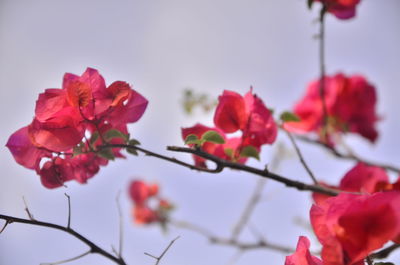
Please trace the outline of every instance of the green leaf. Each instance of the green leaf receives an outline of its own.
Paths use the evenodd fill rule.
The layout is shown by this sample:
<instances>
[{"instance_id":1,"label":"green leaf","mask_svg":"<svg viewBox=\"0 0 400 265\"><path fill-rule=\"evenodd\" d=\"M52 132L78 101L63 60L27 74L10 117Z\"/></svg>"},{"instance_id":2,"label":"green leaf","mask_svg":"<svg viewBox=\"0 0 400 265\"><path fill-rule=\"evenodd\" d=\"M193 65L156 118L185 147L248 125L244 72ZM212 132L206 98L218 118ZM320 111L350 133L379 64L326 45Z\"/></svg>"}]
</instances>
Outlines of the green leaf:
<instances>
[{"instance_id":1,"label":"green leaf","mask_svg":"<svg viewBox=\"0 0 400 265\"><path fill-rule=\"evenodd\" d=\"M252 157L258 160L260 160L259 155L259 153L256 148L250 145L245 147L241 150L240 156L245 157Z\"/></svg>"},{"instance_id":2,"label":"green leaf","mask_svg":"<svg viewBox=\"0 0 400 265\"><path fill-rule=\"evenodd\" d=\"M77 156L83 153L83 150L82 145L78 145L74 147L73 148L73 157Z\"/></svg>"},{"instance_id":3,"label":"green leaf","mask_svg":"<svg viewBox=\"0 0 400 265\"><path fill-rule=\"evenodd\" d=\"M191 134L190 134L186 137L185 142L186 146L187 145L191 144L200 145L204 142L198 138L197 135Z\"/></svg>"},{"instance_id":4,"label":"green leaf","mask_svg":"<svg viewBox=\"0 0 400 265\"><path fill-rule=\"evenodd\" d=\"M234 150L231 148L224 148L224 152L228 157L232 159L234 155Z\"/></svg>"},{"instance_id":5,"label":"green leaf","mask_svg":"<svg viewBox=\"0 0 400 265\"><path fill-rule=\"evenodd\" d=\"M115 138L119 138L124 140L126 143L129 139L129 135L125 134L118 130L114 129L111 129L104 133L103 137L108 141Z\"/></svg>"},{"instance_id":6,"label":"green leaf","mask_svg":"<svg viewBox=\"0 0 400 265\"><path fill-rule=\"evenodd\" d=\"M127 144L131 146L141 145L140 144L140 142L138 140L134 139L130 139ZM137 150L134 148L126 148L126 151L130 154L137 156L138 154Z\"/></svg>"},{"instance_id":7,"label":"green leaf","mask_svg":"<svg viewBox=\"0 0 400 265\"><path fill-rule=\"evenodd\" d=\"M99 137L99 135L98 131L95 131L91 136L90 140L89 141L90 145L92 145L96 142Z\"/></svg>"},{"instance_id":8,"label":"green leaf","mask_svg":"<svg viewBox=\"0 0 400 265\"><path fill-rule=\"evenodd\" d=\"M307 0L307 4L309 9L311 9L314 2L314 0Z\"/></svg>"},{"instance_id":9,"label":"green leaf","mask_svg":"<svg viewBox=\"0 0 400 265\"><path fill-rule=\"evenodd\" d=\"M97 155L108 160L114 160L115 158L114 154L113 153L111 148L107 148L103 149L97 152Z\"/></svg>"},{"instance_id":10,"label":"green leaf","mask_svg":"<svg viewBox=\"0 0 400 265\"><path fill-rule=\"evenodd\" d=\"M134 139L130 139L128 142L128 145L140 145L140 142L138 140Z\"/></svg>"},{"instance_id":11,"label":"green leaf","mask_svg":"<svg viewBox=\"0 0 400 265\"><path fill-rule=\"evenodd\" d=\"M137 156L138 156L138 151L137 153L136 149L132 148L126 148L126 151L130 154Z\"/></svg>"},{"instance_id":12,"label":"green leaf","mask_svg":"<svg viewBox=\"0 0 400 265\"><path fill-rule=\"evenodd\" d=\"M201 140L203 140L207 142L211 142L219 144L224 144L225 142L225 141L221 135L217 132L211 130L206 132L202 135Z\"/></svg>"},{"instance_id":13,"label":"green leaf","mask_svg":"<svg viewBox=\"0 0 400 265\"><path fill-rule=\"evenodd\" d=\"M286 111L284 112L280 115L280 119L284 122L299 122L300 120L300 118L295 114L291 112Z\"/></svg>"}]
</instances>

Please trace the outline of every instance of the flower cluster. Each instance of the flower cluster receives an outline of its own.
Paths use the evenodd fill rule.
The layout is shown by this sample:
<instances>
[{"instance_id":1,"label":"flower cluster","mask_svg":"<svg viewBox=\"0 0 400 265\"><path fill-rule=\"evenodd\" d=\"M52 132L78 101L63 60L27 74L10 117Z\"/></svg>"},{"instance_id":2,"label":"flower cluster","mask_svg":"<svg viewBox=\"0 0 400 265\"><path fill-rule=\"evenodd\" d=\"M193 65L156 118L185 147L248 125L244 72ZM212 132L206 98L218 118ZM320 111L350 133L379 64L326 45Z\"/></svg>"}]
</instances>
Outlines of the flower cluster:
<instances>
[{"instance_id":1,"label":"flower cluster","mask_svg":"<svg viewBox=\"0 0 400 265\"><path fill-rule=\"evenodd\" d=\"M216 141L207 141L201 146L204 151L224 159L241 163L244 163L248 157L252 156L257 157L262 145L267 144L271 144L275 141L277 134L277 126L270 111L265 105L262 100L250 91L243 96L235 92L225 90L218 100L218 104L214 116L214 121L215 127L208 127L201 124L197 124L192 127L182 129L182 138L186 140L188 136L193 135L200 139L208 132L212 131L218 134L222 138L220 142ZM194 158L197 166L206 167L205 159L195 156ZM241 132L241 136L228 137L227 134Z\"/></svg>"},{"instance_id":2,"label":"flower cluster","mask_svg":"<svg viewBox=\"0 0 400 265\"><path fill-rule=\"evenodd\" d=\"M162 224L166 222L168 215L173 208L173 205L166 200L159 197L159 188L157 184L148 184L143 181L139 180L135 180L130 183L129 189L129 193L130 197L134 203L133 214L134 219L137 224L149 224L158 222ZM154 207L151 206L151 200L156 201L156 206Z\"/></svg>"},{"instance_id":3,"label":"flower cluster","mask_svg":"<svg viewBox=\"0 0 400 265\"><path fill-rule=\"evenodd\" d=\"M328 118L323 116L325 115L324 107L319 90L321 85L319 80L311 82L308 87L305 96L298 102L294 108L294 113L302 120L299 122L289 122L285 123L285 128L291 131L300 133L311 132L317 132L323 140L327 134L328 142L332 141L331 137L338 133L344 133L349 132L358 134L374 143L379 135L374 125L379 119L375 109L377 99L375 89L363 76L356 75L348 77L343 74L338 74L333 76L326 76L324 79L324 99Z\"/></svg>"},{"instance_id":4,"label":"flower cluster","mask_svg":"<svg viewBox=\"0 0 400 265\"><path fill-rule=\"evenodd\" d=\"M347 192L334 197L317 194L312 194L316 204L312 206L310 213L311 223L316 235L323 247L321 255L324 265L364 265L363 260L372 252L380 248L389 241L400 242L400 178L394 183L390 183L389 178L385 171L381 168L359 163L344 175L338 187L330 186ZM296 250L296 256L304 256L304 250ZM292 264L300 265L315 264L313 263L300 262Z\"/></svg>"},{"instance_id":5,"label":"flower cluster","mask_svg":"<svg viewBox=\"0 0 400 265\"><path fill-rule=\"evenodd\" d=\"M301 236L300 235L298 242L295 253L291 255L286 257L285 261L285 265L323 265L322 261L318 258L314 256L312 256L309 250L310 244L310 243L307 237Z\"/></svg>"},{"instance_id":6,"label":"flower cluster","mask_svg":"<svg viewBox=\"0 0 400 265\"><path fill-rule=\"evenodd\" d=\"M353 18L356 14L356 6L359 4L360 0L311 0L311 4L314 2L321 2L324 6L326 11L333 14L335 16L339 19L348 19Z\"/></svg>"},{"instance_id":7,"label":"flower cluster","mask_svg":"<svg viewBox=\"0 0 400 265\"><path fill-rule=\"evenodd\" d=\"M141 95L132 89L129 84L118 80L107 87L103 78L95 69L88 68L81 76L68 73L64 75L62 89L47 89L39 95L36 105L34 118L30 125L20 129L11 135L6 145L18 163L27 168L35 170L40 177L43 185L48 188L54 188L62 186L66 181L73 180L84 183L99 171L99 167L107 164L109 159L123 156L118 149L102 148L104 144L120 144L128 141L127 124L135 122L140 119L146 108L148 101Z\"/></svg>"}]
</instances>

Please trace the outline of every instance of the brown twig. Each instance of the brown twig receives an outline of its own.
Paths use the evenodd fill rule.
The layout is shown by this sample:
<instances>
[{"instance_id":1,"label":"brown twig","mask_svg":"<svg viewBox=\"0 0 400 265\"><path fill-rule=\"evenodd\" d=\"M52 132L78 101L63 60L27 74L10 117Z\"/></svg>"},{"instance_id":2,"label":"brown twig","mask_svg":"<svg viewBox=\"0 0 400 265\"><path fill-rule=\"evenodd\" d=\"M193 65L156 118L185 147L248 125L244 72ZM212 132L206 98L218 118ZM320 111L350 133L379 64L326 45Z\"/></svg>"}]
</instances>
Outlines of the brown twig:
<instances>
[{"instance_id":1,"label":"brown twig","mask_svg":"<svg viewBox=\"0 0 400 265\"><path fill-rule=\"evenodd\" d=\"M59 225L51 223L39 221L38 220L26 219L10 216L0 214L0 219L5 220L8 224L15 223L20 223L34 225L44 227L51 228L65 232L73 236L81 241L86 244L90 248L89 253L96 253L103 256L120 265L126 265L125 261L120 257L116 257L112 255L82 235L71 228L66 227Z\"/></svg>"},{"instance_id":2,"label":"brown twig","mask_svg":"<svg viewBox=\"0 0 400 265\"><path fill-rule=\"evenodd\" d=\"M380 163L375 161L371 161L363 158L355 154L354 152L346 154L341 152L334 147L327 144L319 140L314 139L310 139L310 138L305 136L297 135L296 138L304 142L305 142L321 146L323 147L337 158L348 160L353 160L357 162L361 162L372 166L377 166L396 173L400 173L400 168L396 167L392 165Z\"/></svg>"},{"instance_id":3,"label":"brown twig","mask_svg":"<svg viewBox=\"0 0 400 265\"><path fill-rule=\"evenodd\" d=\"M219 245L228 246L236 248L240 250L245 250L266 249L273 250L285 253L290 253L294 252L294 249L276 244L270 243L262 239L256 242L243 242L233 238L224 238L216 236L210 232L206 229L196 225L187 222L172 220L168 220L168 223L176 227L193 231L198 233L208 239L210 243Z\"/></svg>"},{"instance_id":4,"label":"brown twig","mask_svg":"<svg viewBox=\"0 0 400 265\"><path fill-rule=\"evenodd\" d=\"M400 244L397 244L395 243L381 250L370 255L370 258L375 259L384 259L388 257L392 252L400 248Z\"/></svg>"},{"instance_id":5,"label":"brown twig","mask_svg":"<svg viewBox=\"0 0 400 265\"><path fill-rule=\"evenodd\" d=\"M161 260L167 252L177 239L179 239L179 236L177 237L170 242L169 244L164 250L161 254L160 256L157 256L159 257L153 255L146 252L144 254L153 258L157 260L156 261L155 265L158 265L159 264Z\"/></svg>"},{"instance_id":6,"label":"brown twig","mask_svg":"<svg viewBox=\"0 0 400 265\"><path fill-rule=\"evenodd\" d=\"M106 144L98 147L98 151L105 148L127 148L136 150L145 154L146 155L154 157L180 165L194 170L212 173L218 173L222 172L224 168L228 168L235 169L250 173L282 183L289 187L295 188L299 190L306 190L324 194L334 196L338 195L341 191L339 190L329 188L314 184L308 184L298 181L289 179L271 172L266 169L261 170L256 168L222 159L218 157L205 152L200 149L195 149L183 147L169 146L168 145L167 150L177 152L188 153L196 155L211 161L215 163L216 167L213 169L195 166L172 157L165 156L145 149L137 146L138 145L118 144Z\"/></svg>"},{"instance_id":7,"label":"brown twig","mask_svg":"<svg viewBox=\"0 0 400 265\"><path fill-rule=\"evenodd\" d=\"M87 251L79 255L72 258L71 258L64 260L56 262L50 263L42 263L39 265L57 265L66 263L77 260L91 253L90 251L91 250Z\"/></svg>"},{"instance_id":8,"label":"brown twig","mask_svg":"<svg viewBox=\"0 0 400 265\"><path fill-rule=\"evenodd\" d=\"M177 152L188 153L196 155L211 161L215 163L216 165L215 169L208 169L207 172L215 173L219 173L225 168L229 168L238 170L250 173L266 178L271 179L284 184L289 187L295 188L299 190L306 190L320 193L333 196L337 195L342 191L338 190L329 188L318 185L312 184L308 184L298 181L287 178L271 172L266 169L261 170L253 167L225 160L218 157L205 152L199 149L195 149L183 147L170 146L166 148L171 151Z\"/></svg>"},{"instance_id":9,"label":"brown twig","mask_svg":"<svg viewBox=\"0 0 400 265\"><path fill-rule=\"evenodd\" d=\"M68 215L67 228L70 228L71 220L71 207L70 196L66 193L63 194L67 197L68 203Z\"/></svg>"},{"instance_id":10,"label":"brown twig","mask_svg":"<svg viewBox=\"0 0 400 265\"><path fill-rule=\"evenodd\" d=\"M300 149L295 141L295 140L292 134L288 131L284 129L283 129L286 133L290 140L298 156L301 163L314 183L315 184L319 183L318 182L315 176L305 161L304 157L302 154Z\"/></svg>"},{"instance_id":11,"label":"brown twig","mask_svg":"<svg viewBox=\"0 0 400 265\"><path fill-rule=\"evenodd\" d=\"M232 238L236 239L239 235L245 226L248 222L257 204L260 200L262 193L266 183L266 179L262 178L258 180L255 188L246 205L239 219L235 225L232 231ZM282 143L278 143L277 148L269 166L270 169L275 171L278 167L282 157L283 157L285 151L285 147Z\"/></svg>"},{"instance_id":12,"label":"brown twig","mask_svg":"<svg viewBox=\"0 0 400 265\"><path fill-rule=\"evenodd\" d=\"M30 220L35 220L33 216L30 211L24 196L22 197L24 204L25 208L24 209L28 216Z\"/></svg>"},{"instance_id":13,"label":"brown twig","mask_svg":"<svg viewBox=\"0 0 400 265\"><path fill-rule=\"evenodd\" d=\"M320 17L319 21L320 21L319 44L319 59L320 75L320 79L319 90L321 101L323 112L323 127L322 131L323 135L322 135L325 142L327 142L328 132L328 113L325 96L326 95L325 82L326 69L325 64L325 21L326 7L324 3L320 12Z\"/></svg>"}]
</instances>

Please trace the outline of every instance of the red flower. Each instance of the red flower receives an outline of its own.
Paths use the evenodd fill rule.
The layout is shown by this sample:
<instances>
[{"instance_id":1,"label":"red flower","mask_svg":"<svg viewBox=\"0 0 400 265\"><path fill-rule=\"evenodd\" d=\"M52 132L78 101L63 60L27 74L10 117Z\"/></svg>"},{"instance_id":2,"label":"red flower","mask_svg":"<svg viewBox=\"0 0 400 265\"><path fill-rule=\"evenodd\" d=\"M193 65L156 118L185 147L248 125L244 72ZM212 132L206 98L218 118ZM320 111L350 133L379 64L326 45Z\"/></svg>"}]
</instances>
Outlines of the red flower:
<instances>
[{"instance_id":1,"label":"red flower","mask_svg":"<svg viewBox=\"0 0 400 265\"><path fill-rule=\"evenodd\" d=\"M390 184L388 175L387 175L385 170L379 167L375 166L368 165L364 163L359 162L352 169L348 171L342 179L339 186L328 185L324 183L320 183L320 185L344 191L351 192L355 192L368 193L370 194L381 191L398 190L400 191L400 178L395 184ZM313 198L317 205L318 204L327 199L331 197L330 196L317 193L313 193Z\"/></svg>"},{"instance_id":2,"label":"red flower","mask_svg":"<svg viewBox=\"0 0 400 265\"><path fill-rule=\"evenodd\" d=\"M316 1L321 2L326 6L326 10L334 15L339 19L348 19L353 18L356 14L356 6L359 4L360 0L313 0Z\"/></svg>"},{"instance_id":3,"label":"red flower","mask_svg":"<svg viewBox=\"0 0 400 265\"><path fill-rule=\"evenodd\" d=\"M100 152L108 150L94 150L99 152L94 155L93 150L104 143L104 136L97 139L89 139L96 134L104 135L110 130L116 130L123 134L127 135L127 123L136 122L143 114L147 106L147 100L124 82L118 80L107 87L103 78L95 69L88 68L81 76L68 73L64 74L62 89L47 89L39 95L35 109L35 116L31 124L19 130L10 136L7 145L17 162L27 168L34 169L41 177L43 185L49 188L61 187L65 182L73 179L83 184L90 178L98 172L100 166L109 163L101 155L110 159L117 157L124 158L118 147L105 154ZM112 144L120 144L125 143L127 139L113 138L105 141ZM39 166L44 157L51 159Z\"/></svg>"},{"instance_id":4,"label":"red flower","mask_svg":"<svg viewBox=\"0 0 400 265\"><path fill-rule=\"evenodd\" d=\"M136 204L143 204L151 197L157 195L158 191L158 185L156 184L149 185L144 182L145 181L135 180L130 184L129 193L131 198L135 203Z\"/></svg>"},{"instance_id":5,"label":"red flower","mask_svg":"<svg viewBox=\"0 0 400 265\"><path fill-rule=\"evenodd\" d=\"M327 129L328 136L335 133L343 133L350 132L359 134L370 141L374 143L378 136L378 134L375 128L375 124L379 119L375 111L376 99L375 88L367 82L365 78L361 76L355 76L347 77L341 73L331 77L326 75L325 80L325 101L327 109L328 119ZM322 103L319 91L320 85L320 81L314 81L308 86L306 94L295 106L294 111L300 118L301 122L289 122L285 123L285 128L291 131L303 133L313 131L322 134L324 116Z\"/></svg>"},{"instance_id":6,"label":"red flower","mask_svg":"<svg viewBox=\"0 0 400 265\"><path fill-rule=\"evenodd\" d=\"M244 98L239 94L235 92L225 90L222 95L218 99L219 101L215 113L214 118L214 122L216 126L226 133L232 133L244 128L246 125L248 120Z\"/></svg>"},{"instance_id":7,"label":"red flower","mask_svg":"<svg viewBox=\"0 0 400 265\"><path fill-rule=\"evenodd\" d=\"M138 205L133 208L133 215L135 222L135 223L140 224L151 224L151 223L159 221L159 217L156 212L145 205Z\"/></svg>"},{"instance_id":8,"label":"red flower","mask_svg":"<svg viewBox=\"0 0 400 265\"><path fill-rule=\"evenodd\" d=\"M129 189L129 194L134 204L133 215L136 224L149 224L157 222L164 224L167 219L170 212L173 208L173 205L166 200L159 197L159 188L157 184L148 184L143 181L139 180L135 180L130 183ZM158 202L155 204L152 203L151 200Z\"/></svg>"},{"instance_id":9,"label":"red flower","mask_svg":"<svg viewBox=\"0 0 400 265\"><path fill-rule=\"evenodd\" d=\"M267 144L272 144L275 140L277 136L277 126L273 118L271 113L260 98L259 98L250 90L244 97L235 92L225 90L219 98L219 100L214 117L214 122L217 128L213 128L198 124L192 127L182 129L182 136L184 140L188 135L193 134L200 138L206 132L211 130L216 132L221 135L225 142L224 144L219 144L206 142L201 146L204 151L224 159L241 163L245 163L247 157L243 156L242 151L247 147L251 147L259 153L262 145ZM205 159L195 156L194 157L196 166L206 167ZM224 133L234 133L241 130L242 135L239 137L228 138Z\"/></svg>"},{"instance_id":10,"label":"red flower","mask_svg":"<svg viewBox=\"0 0 400 265\"><path fill-rule=\"evenodd\" d=\"M206 131L214 131L221 135L225 140L225 134L220 130L221 129L208 127L198 123L195 126L181 129L182 137L185 140L187 136L192 134L197 136L200 139ZM207 142L202 145L202 149L206 152L212 154L217 155L217 153L222 154L223 152L220 145L211 142ZM201 167L207 167L205 161L207 161L203 158L195 155L193 155L193 157L195 161L195 165ZM216 150L221 149L218 151Z\"/></svg>"},{"instance_id":11,"label":"red flower","mask_svg":"<svg viewBox=\"0 0 400 265\"><path fill-rule=\"evenodd\" d=\"M362 265L364 260L371 252L380 248L387 242L394 239L399 236L400 230L400 192L394 191L389 192L379 192L372 195L367 195L341 194L335 197L330 198L318 205L313 205L310 212L311 223L315 233L323 246L322 253L323 265Z\"/></svg>"},{"instance_id":12,"label":"red flower","mask_svg":"<svg viewBox=\"0 0 400 265\"><path fill-rule=\"evenodd\" d=\"M265 144L271 144L275 142L277 135L277 126L269 109L265 105L261 99L250 90L244 97L247 113L247 122L246 126L243 131L244 139L244 145L251 145L255 147L259 147Z\"/></svg>"},{"instance_id":13,"label":"red flower","mask_svg":"<svg viewBox=\"0 0 400 265\"><path fill-rule=\"evenodd\" d=\"M295 253L291 255L286 257L285 261L285 265L321 265L323 264L321 260L320 259L316 257L311 255L309 250L310 244L310 243L307 237L301 236L300 235L298 242Z\"/></svg>"},{"instance_id":14,"label":"red flower","mask_svg":"<svg viewBox=\"0 0 400 265\"><path fill-rule=\"evenodd\" d=\"M234 92L225 90L222 96L219 97L219 102L214 117L215 126L226 133L233 133L239 130L243 131L244 144L259 147L264 144L271 144L275 141L277 134L277 127L272 116L270 111L266 107L261 99L250 90L244 97Z\"/></svg>"},{"instance_id":15,"label":"red flower","mask_svg":"<svg viewBox=\"0 0 400 265\"><path fill-rule=\"evenodd\" d=\"M104 159L98 157L92 153L83 154L73 157L68 157L64 158L56 157L49 161L45 162L41 168L36 171L40 175L42 184L47 188L55 188L63 186L66 181L75 180L80 183L86 183L88 179L92 177L97 174L101 166L107 165L108 161Z\"/></svg>"},{"instance_id":16,"label":"red flower","mask_svg":"<svg viewBox=\"0 0 400 265\"><path fill-rule=\"evenodd\" d=\"M38 148L33 144L29 138L28 133L28 127L23 127L11 135L6 145L9 149L17 163L27 168L35 170L39 168L39 163L43 157L51 157L51 152Z\"/></svg>"}]
</instances>

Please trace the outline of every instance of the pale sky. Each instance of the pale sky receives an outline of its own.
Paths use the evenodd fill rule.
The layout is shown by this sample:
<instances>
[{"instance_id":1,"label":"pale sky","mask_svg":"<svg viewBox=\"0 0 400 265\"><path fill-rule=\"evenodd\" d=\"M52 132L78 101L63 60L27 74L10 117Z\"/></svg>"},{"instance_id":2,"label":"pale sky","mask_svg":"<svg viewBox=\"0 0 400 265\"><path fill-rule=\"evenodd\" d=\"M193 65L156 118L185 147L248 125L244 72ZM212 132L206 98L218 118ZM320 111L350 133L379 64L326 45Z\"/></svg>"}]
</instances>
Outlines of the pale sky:
<instances>
[{"instance_id":1,"label":"pale sky","mask_svg":"<svg viewBox=\"0 0 400 265\"><path fill-rule=\"evenodd\" d=\"M212 115L199 112L190 117L185 115L180 105L183 88L190 87L216 98L225 89L245 93L251 85L269 107L279 112L290 108L303 94L307 83L318 76L317 43L313 37L318 31L316 5L312 12L307 10L305 0L205 0L201 1L183 0L116 0L112 1L54 0L0 0L0 124L0 141L5 145L10 134L31 122L37 97L45 88L60 88L64 72L80 74L89 66L98 69L108 84L117 80L127 81L150 101L149 106L141 120L130 128L130 133L148 149L167 154L166 145L183 145L179 129L201 122L212 127ZM122 191L121 202L124 214L125 234L124 255L128 264L153 265L155 261L142 253L160 254L173 237L181 236L165 257L161 264L181 265L228 264L237 249L210 245L200 234L172 228L166 235L157 227L138 227L132 223L131 205L126 192L129 181L138 177L159 183L163 194L177 205L173 218L201 225L221 236L228 236L259 178L244 173L229 171L216 175L195 172L156 159L141 156L112 162L85 185L67 183L69 187L50 190L43 187L35 173L16 164L8 150L4 147L0 152L0 213L26 218L22 196L26 199L35 218L60 224L67 224L67 203L64 193L69 193L72 203L72 227L107 250L118 243L118 216L115 201L118 191ZM400 53L400 0L363 0L359 6L357 19L341 22L331 16L327 19L327 72L331 75L340 71L349 74L362 73L376 86L379 98L378 111L383 118L378 127L381 136L374 146L357 137L347 137L348 141L361 155L374 160L400 165L399 113ZM295 248L299 235L309 235L314 250L320 247L310 231L294 222L297 217L307 221L311 202L309 194L286 188L280 184L268 181L261 201L251 219L251 224L270 241ZM0 265L28 265L67 259L85 252L87 247L70 236L58 231L12 223L0 236ZM336 183L354 163L336 160L320 149L300 144L306 158L318 179ZM283 264L285 255L267 250L245 252L234 264L241 265ZM310 181L297 159L293 157L282 162L279 173L306 182ZM89 255L70 264L113 264L101 256ZM261 162L249 161L251 165L262 167L270 161L274 147L263 147ZM241 238L248 241L255 240L248 228ZM190 156L169 154L190 161ZM285 135L280 135L278 140L288 144Z\"/></svg>"}]
</instances>

